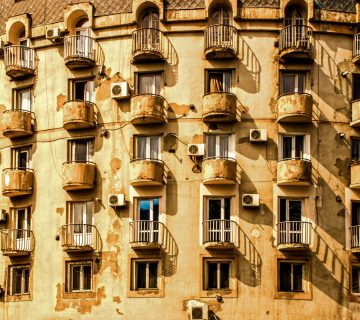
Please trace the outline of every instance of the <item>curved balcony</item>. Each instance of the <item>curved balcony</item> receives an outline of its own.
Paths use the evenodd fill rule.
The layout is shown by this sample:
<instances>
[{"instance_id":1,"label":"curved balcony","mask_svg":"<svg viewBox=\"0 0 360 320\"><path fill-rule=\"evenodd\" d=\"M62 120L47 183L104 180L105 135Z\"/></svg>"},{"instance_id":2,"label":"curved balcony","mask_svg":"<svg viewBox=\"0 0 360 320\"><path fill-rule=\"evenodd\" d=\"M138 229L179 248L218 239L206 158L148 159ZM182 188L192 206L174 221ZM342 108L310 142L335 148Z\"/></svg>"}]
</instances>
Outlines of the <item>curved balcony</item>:
<instances>
[{"instance_id":1,"label":"curved balcony","mask_svg":"<svg viewBox=\"0 0 360 320\"><path fill-rule=\"evenodd\" d=\"M3 170L2 179L2 193L4 196L13 197L27 195L32 194L33 190L33 170L28 168L23 168L17 167L15 168L7 168Z\"/></svg>"},{"instance_id":2,"label":"curved balcony","mask_svg":"<svg viewBox=\"0 0 360 320\"><path fill-rule=\"evenodd\" d=\"M164 243L164 239L165 227L163 223L157 221L140 220L134 221L129 223L130 227L130 242L131 248L136 249L160 249Z\"/></svg>"},{"instance_id":3,"label":"curved balcony","mask_svg":"<svg viewBox=\"0 0 360 320\"><path fill-rule=\"evenodd\" d=\"M312 112L313 100L311 95L306 93L289 93L281 95L277 98L277 122L286 123L311 123L312 119Z\"/></svg>"},{"instance_id":4,"label":"curved balcony","mask_svg":"<svg viewBox=\"0 0 360 320\"><path fill-rule=\"evenodd\" d=\"M72 35L64 38L64 57L65 65L70 69L86 68L90 67L94 67L99 59L98 54L99 56L100 50L98 44L96 40L88 36L84 35Z\"/></svg>"},{"instance_id":5,"label":"curved balcony","mask_svg":"<svg viewBox=\"0 0 360 320\"><path fill-rule=\"evenodd\" d=\"M312 162L308 159L301 158L299 159L283 159L277 163L277 185L283 185L306 186L311 184L312 180Z\"/></svg>"},{"instance_id":6,"label":"curved balcony","mask_svg":"<svg viewBox=\"0 0 360 320\"><path fill-rule=\"evenodd\" d=\"M4 62L5 66L6 74L13 79L16 79L35 75L34 74L36 65L35 53L34 49L23 46L15 45L10 46L4 48Z\"/></svg>"},{"instance_id":7,"label":"curved balcony","mask_svg":"<svg viewBox=\"0 0 360 320\"><path fill-rule=\"evenodd\" d=\"M312 60L312 36L313 32L312 28L304 25L292 25L284 28L280 31L279 48L279 55L281 59L288 60L295 59Z\"/></svg>"},{"instance_id":8,"label":"curved balcony","mask_svg":"<svg viewBox=\"0 0 360 320\"><path fill-rule=\"evenodd\" d=\"M95 104L91 102L82 100L70 100L65 102L63 106L63 125L64 129L68 130L87 129L95 127Z\"/></svg>"},{"instance_id":9,"label":"curved balcony","mask_svg":"<svg viewBox=\"0 0 360 320\"><path fill-rule=\"evenodd\" d=\"M62 185L64 190L72 191L73 190L79 190L90 189L94 188L95 180L95 175L96 167L93 162L86 161L68 161L63 164L63 170Z\"/></svg>"},{"instance_id":10,"label":"curved balcony","mask_svg":"<svg viewBox=\"0 0 360 320\"><path fill-rule=\"evenodd\" d=\"M3 136L10 138L15 138L29 136L33 135L35 117L33 112L28 111L19 109L8 110L4 111L3 116L2 122L3 128Z\"/></svg>"},{"instance_id":11,"label":"curved balcony","mask_svg":"<svg viewBox=\"0 0 360 320\"><path fill-rule=\"evenodd\" d=\"M204 30L205 42L205 55L206 59L231 59L236 57L238 52L238 37L236 28L232 26L228 25L213 25L208 27Z\"/></svg>"},{"instance_id":12,"label":"curved balcony","mask_svg":"<svg viewBox=\"0 0 360 320\"><path fill-rule=\"evenodd\" d=\"M277 223L277 229L278 249L283 250L302 249L306 249L310 246L311 242L311 228L312 224L310 222L296 221L285 221L283 222Z\"/></svg>"},{"instance_id":13,"label":"curved balcony","mask_svg":"<svg viewBox=\"0 0 360 320\"><path fill-rule=\"evenodd\" d=\"M229 249L233 248L238 247L239 241L239 228L238 224L234 221L229 220L211 219L213 220L206 220L202 223L203 231L203 243L206 249Z\"/></svg>"},{"instance_id":14,"label":"curved balcony","mask_svg":"<svg viewBox=\"0 0 360 320\"><path fill-rule=\"evenodd\" d=\"M350 125L351 127L355 127L359 128L360 126L360 100L355 100L351 102L352 109L351 114L351 120Z\"/></svg>"},{"instance_id":15,"label":"curved balcony","mask_svg":"<svg viewBox=\"0 0 360 320\"><path fill-rule=\"evenodd\" d=\"M236 172L237 164L235 159L227 157L208 157L203 160L202 167L202 176L203 184L211 185L222 184L236 184Z\"/></svg>"},{"instance_id":16,"label":"curved balcony","mask_svg":"<svg viewBox=\"0 0 360 320\"><path fill-rule=\"evenodd\" d=\"M157 186L164 184L164 178L163 180L164 172L164 162L158 159L144 158L146 159L133 159L130 163L130 184L133 186Z\"/></svg>"},{"instance_id":17,"label":"curved balcony","mask_svg":"<svg viewBox=\"0 0 360 320\"><path fill-rule=\"evenodd\" d=\"M350 177L351 181L350 184L350 188L356 189L360 189L360 162L353 162L351 163L350 172Z\"/></svg>"},{"instance_id":18,"label":"curved balcony","mask_svg":"<svg viewBox=\"0 0 360 320\"><path fill-rule=\"evenodd\" d=\"M97 229L94 225L82 224L67 224L62 226L62 242L63 250L69 252L76 252L93 251L98 252L102 251L102 240L99 233Z\"/></svg>"},{"instance_id":19,"label":"curved balcony","mask_svg":"<svg viewBox=\"0 0 360 320\"><path fill-rule=\"evenodd\" d=\"M135 125L160 124L165 122L165 100L162 96L155 94L139 94L131 97L131 123Z\"/></svg>"},{"instance_id":20,"label":"curved balcony","mask_svg":"<svg viewBox=\"0 0 360 320\"><path fill-rule=\"evenodd\" d=\"M164 41L164 36L162 32L158 29L152 28L140 28L142 29L135 30L132 34L132 55L134 61L159 60L165 60Z\"/></svg>"},{"instance_id":21,"label":"curved balcony","mask_svg":"<svg viewBox=\"0 0 360 320\"><path fill-rule=\"evenodd\" d=\"M237 121L236 115L237 107L237 98L234 94L227 92L212 92L214 93L209 93L203 96L202 101L202 107L203 113L202 115L203 121L208 123L215 122L233 122Z\"/></svg>"},{"instance_id":22,"label":"curved balcony","mask_svg":"<svg viewBox=\"0 0 360 320\"><path fill-rule=\"evenodd\" d=\"M33 233L31 230L19 229L6 229L0 230L1 238L1 248L3 255L12 256L18 256L29 255L34 249L35 245L35 241Z\"/></svg>"},{"instance_id":23,"label":"curved balcony","mask_svg":"<svg viewBox=\"0 0 360 320\"><path fill-rule=\"evenodd\" d=\"M359 64L360 62L360 33L359 33L355 35L354 34L353 43L353 55L352 53L353 58L353 62L357 64Z\"/></svg>"}]
</instances>

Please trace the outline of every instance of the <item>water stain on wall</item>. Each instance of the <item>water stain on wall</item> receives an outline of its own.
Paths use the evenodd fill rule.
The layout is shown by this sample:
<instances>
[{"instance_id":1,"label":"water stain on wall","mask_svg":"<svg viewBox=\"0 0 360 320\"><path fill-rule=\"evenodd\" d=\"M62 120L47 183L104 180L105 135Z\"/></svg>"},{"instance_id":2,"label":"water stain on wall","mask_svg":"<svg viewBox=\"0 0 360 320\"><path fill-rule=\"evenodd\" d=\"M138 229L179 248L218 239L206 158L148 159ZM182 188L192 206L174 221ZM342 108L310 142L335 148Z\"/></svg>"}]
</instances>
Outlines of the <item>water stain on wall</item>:
<instances>
[{"instance_id":1,"label":"water stain on wall","mask_svg":"<svg viewBox=\"0 0 360 320\"><path fill-rule=\"evenodd\" d=\"M99 271L100 276L107 268L111 268L110 269L114 278L116 278L120 277L119 271L118 258L119 249L117 249L117 252L109 251L103 251L102 254L102 260L101 267Z\"/></svg>"},{"instance_id":2,"label":"water stain on wall","mask_svg":"<svg viewBox=\"0 0 360 320\"><path fill-rule=\"evenodd\" d=\"M60 111L63 107L63 105L67 100L67 96L63 94L59 94L57 97L57 104L56 111Z\"/></svg>"}]
</instances>

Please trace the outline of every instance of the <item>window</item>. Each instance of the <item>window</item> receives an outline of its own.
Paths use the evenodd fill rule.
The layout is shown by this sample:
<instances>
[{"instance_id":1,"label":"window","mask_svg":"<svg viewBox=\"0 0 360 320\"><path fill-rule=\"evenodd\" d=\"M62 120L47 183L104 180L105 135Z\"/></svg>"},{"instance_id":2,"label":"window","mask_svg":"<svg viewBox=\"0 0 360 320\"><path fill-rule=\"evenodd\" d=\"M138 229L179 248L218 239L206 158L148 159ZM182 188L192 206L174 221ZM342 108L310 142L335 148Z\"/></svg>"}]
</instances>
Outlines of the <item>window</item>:
<instances>
[{"instance_id":1,"label":"window","mask_svg":"<svg viewBox=\"0 0 360 320\"><path fill-rule=\"evenodd\" d=\"M206 140L206 157L209 158L235 158L235 151L234 153L235 148L234 135L207 135L205 136Z\"/></svg>"},{"instance_id":2,"label":"window","mask_svg":"<svg viewBox=\"0 0 360 320\"><path fill-rule=\"evenodd\" d=\"M69 143L69 154L68 152L69 157L68 161L77 162L84 162L93 161L93 140L86 139L80 139L76 140L71 140Z\"/></svg>"},{"instance_id":3,"label":"window","mask_svg":"<svg viewBox=\"0 0 360 320\"><path fill-rule=\"evenodd\" d=\"M31 248L31 211L30 207L26 207L22 208L14 208L12 211L12 217L11 222L12 230L10 234L8 240L11 241L7 244L16 250L23 251L29 251Z\"/></svg>"},{"instance_id":4,"label":"window","mask_svg":"<svg viewBox=\"0 0 360 320\"><path fill-rule=\"evenodd\" d=\"M94 102L94 81L91 79L85 79L81 80L73 80L72 82L71 91L71 95L70 99L73 100L81 100L85 101Z\"/></svg>"},{"instance_id":5,"label":"window","mask_svg":"<svg viewBox=\"0 0 360 320\"><path fill-rule=\"evenodd\" d=\"M359 248L360 246L360 202L352 201L351 206L351 227L350 229L351 233L351 248Z\"/></svg>"},{"instance_id":6,"label":"window","mask_svg":"<svg viewBox=\"0 0 360 320\"><path fill-rule=\"evenodd\" d=\"M206 93L226 92L230 92L231 90L231 71L229 70L208 70L207 73L207 80Z\"/></svg>"},{"instance_id":7,"label":"window","mask_svg":"<svg viewBox=\"0 0 360 320\"><path fill-rule=\"evenodd\" d=\"M160 93L160 82L161 74L159 73L139 73L138 76L138 94L155 94L159 95Z\"/></svg>"},{"instance_id":8,"label":"window","mask_svg":"<svg viewBox=\"0 0 360 320\"><path fill-rule=\"evenodd\" d=\"M285 26L289 26L294 25L300 26L305 24L305 20L303 17L305 14L299 7L295 6L288 6L290 7L286 8L285 15Z\"/></svg>"},{"instance_id":9,"label":"window","mask_svg":"<svg viewBox=\"0 0 360 320\"><path fill-rule=\"evenodd\" d=\"M134 231L134 237L133 242L158 242L159 234L159 198L148 198L146 199L138 199L138 207L136 220L133 231Z\"/></svg>"},{"instance_id":10,"label":"window","mask_svg":"<svg viewBox=\"0 0 360 320\"><path fill-rule=\"evenodd\" d=\"M352 161L360 161L360 139L352 138L351 141L351 157Z\"/></svg>"},{"instance_id":11,"label":"window","mask_svg":"<svg viewBox=\"0 0 360 320\"><path fill-rule=\"evenodd\" d=\"M351 276L351 292L354 294L360 294L360 265L352 265Z\"/></svg>"},{"instance_id":12,"label":"window","mask_svg":"<svg viewBox=\"0 0 360 320\"><path fill-rule=\"evenodd\" d=\"M287 221L301 221L302 214L303 210L303 200L301 199L290 199L280 198L280 214L279 216L280 222Z\"/></svg>"},{"instance_id":13,"label":"window","mask_svg":"<svg viewBox=\"0 0 360 320\"><path fill-rule=\"evenodd\" d=\"M226 8L221 6L221 7L216 8L216 10L211 14L210 23L212 25L230 25L230 16L229 12Z\"/></svg>"},{"instance_id":14,"label":"window","mask_svg":"<svg viewBox=\"0 0 360 320\"><path fill-rule=\"evenodd\" d=\"M360 98L360 74L355 74L353 73L352 90L352 99L355 100L359 100Z\"/></svg>"},{"instance_id":15,"label":"window","mask_svg":"<svg viewBox=\"0 0 360 320\"><path fill-rule=\"evenodd\" d=\"M205 265L204 290L223 290L230 289L230 281L231 261L215 261L211 259L207 259L204 261Z\"/></svg>"},{"instance_id":16,"label":"window","mask_svg":"<svg viewBox=\"0 0 360 320\"><path fill-rule=\"evenodd\" d=\"M280 138L281 145L279 149L280 149L280 160L293 159L310 159L310 135L281 135Z\"/></svg>"},{"instance_id":17,"label":"window","mask_svg":"<svg viewBox=\"0 0 360 320\"><path fill-rule=\"evenodd\" d=\"M284 94L295 93L304 93L305 91L305 73L297 72L283 72L281 73L280 74L280 95Z\"/></svg>"},{"instance_id":18,"label":"window","mask_svg":"<svg viewBox=\"0 0 360 320\"><path fill-rule=\"evenodd\" d=\"M278 281L278 291L285 292L304 292L305 287L304 283L305 263L303 262L296 262L280 261L278 266L279 270Z\"/></svg>"},{"instance_id":19,"label":"window","mask_svg":"<svg viewBox=\"0 0 360 320\"><path fill-rule=\"evenodd\" d=\"M13 168L22 169L27 169L31 168L31 146L27 146L27 147L16 148L12 149L12 166Z\"/></svg>"},{"instance_id":20,"label":"window","mask_svg":"<svg viewBox=\"0 0 360 320\"><path fill-rule=\"evenodd\" d=\"M75 202L69 203L69 209L67 217L68 226L67 227L67 242L75 246L91 246L93 243L93 235L92 231L94 206L92 201L87 202Z\"/></svg>"},{"instance_id":21,"label":"window","mask_svg":"<svg viewBox=\"0 0 360 320\"><path fill-rule=\"evenodd\" d=\"M66 270L67 270L66 288L66 292L77 292L92 291L92 263L90 260L85 262L67 262Z\"/></svg>"},{"instance_id":22,"label":"window","mask_svg":"<svg viewBox=\"0 0 360 320\"><path fill-rule=\"evenodd\" d=\"M9 284L9 294L12 295L26 295L30 293L29 287L30 269L30 265L21 265L17 266L9 266L9 277L10 275Z\"/></svg>"},{"instance_id":23,"label":"window","mask_svg":"<svg viewBox=\"0 0 360 320\"><path fill-rule=\"evenodd\" d=\"M205 218L205 228L203 229L205 233L204 236L205 242L230 242L231 238L230 214L231 210L231 198L228 197L224 198L207 198L207 206Z\"/></svg>"},{"instance_id":24,"label":"window","mask_svg":"<svg viewBox=\"0 0 360 320\"><path fill-rule=\"evenodd\" d=\"M160 152L160 137L158 136L136 136L135 139L135 159L141 159L160 160L161 155Z\"/></svg>"},{"instance_id":25,"label":"window","mask_svg":"<svg viewBox=\"0 0 360 320\"><path fill-rule=\"evenodd\" d=\"M141 260L133 259L132 264L132 290L150 290L159 289L158 277L159 277L159 260L152 261L154 260Z\"/></svg>"},{"instance_id":26,"label":"window","mask_svg":"<svg viewBox=\"0 0 360 320\"><path fill-rule=\"evenodd\" d=\"M30 111L32 110L33 96L33 92L32 88L26 88L24 89L14 90L14 109L25 111Z\"/></svg>"}]
</instances>

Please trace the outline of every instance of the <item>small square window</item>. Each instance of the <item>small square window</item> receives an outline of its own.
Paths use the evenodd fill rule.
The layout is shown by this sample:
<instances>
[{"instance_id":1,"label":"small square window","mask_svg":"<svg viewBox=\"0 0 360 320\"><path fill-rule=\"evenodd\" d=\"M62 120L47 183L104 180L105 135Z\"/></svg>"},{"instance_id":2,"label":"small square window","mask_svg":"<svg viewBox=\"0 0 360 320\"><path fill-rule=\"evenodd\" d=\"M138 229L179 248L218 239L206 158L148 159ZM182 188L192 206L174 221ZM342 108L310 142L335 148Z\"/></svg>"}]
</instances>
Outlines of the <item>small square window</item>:
<instances>
[{"instance_id":1,"label":"small square window","mask_svg":"<svg viewBox=\"0 0 360 320\"><path fill-rule=\"evenodd\" d=\"M280 143L279 150L279 160L300 159L310 159L310 135L303 134L293 135L287 135L281 134L279 138Z\"/></svg>"},{"instance_id":2,"label":"small square window","mask_svg":"<svg viewBox=\"0 0 360 320\"><path fill-rule=\"evenodd\" d=\"M228 94L231 90L231 70L208 70L207 73L206 89L206 93L227 92Z\"/></svg>"},{"instance_id":3,"label":"small square window","mask_svg":"<svg viewBox=\"0 0 360 320\"><path fill-rule=\"evenodd\" d=\"M137 94L152 94L159 95L160 93L161 86L160 82L161 78L161 73L139 73L137 76L137 81L138 79L137 86Z\"/></svg>"},{"instance_id":4,"label":"small square window","mask_svg":"<svg viewBox=\"0 0 360 320\"><path fill-rule=\"evenodd\" d=\"M360 139L352 138L351 141L351 160L354 161L360 161Z\"/></svg>"},{"instance_id":5,"label":"small square window","mask_svg":"<svg viewBox=\"0 0 360 320\"><path fill-rule=\"evenodd\" d=\"M139 160L151 160L155 161L161 159L160 145L160 141L161 141L159 136L135 136L134 143L134 159Z\"/></svg>"},{"instance_id":6,"label":"small square window","mask_svg":"<svg viewBox=\"0 0 360 320\"><path fill-rule=\"evenodd\" d=\"M9 273L10 277L9 282L10 286L9 291L9 295L28 295L30 292L29 286L30 274L30 266L28 265L22 265L20 266L10 266L9 269Z\"/></svg>"},{"instance_id":7,"label":"small square window","mask_svg":"<svg viewBox=\"0 0 360 320\"><path fill-rule=\"evenodd\" d=\"M69 143L68 148L69 146L68 155L68 161L75 162L89 162L93 161L94 150L93 149L93 140L91 139L78 139L74 140L70 140Z\"/></svg>"},{"instance_id":8,"label":"small square window","mask_svg":"<svg viewBox=\"0 0 360 320\"><path fill-rule=\"evenodd\" d=\"M31 146L26 146L28 147L14 148L12 150L12 167L17 169L20 170L30 169L31 167Z\"/></svg>"},{"instance_id":9,"label":"small square window","mask_svg":"<svg viewBox=\"0 0 360 320\"><path fill-rule=\"evenodd\" d=\"M159 290L159 260L138 260L134 259L132 262L132 283L131 290L137 291L142 290Z\"/></svg>"},{"instance_id":10,"label":"small square window","mask_svg":"<svg viewBox=\"0 0 360 320\"><path fill-rule=\"evenodd\" d=\"M93 274L92 261L86 261L84 262L67 262L66 269L66 292L87 292L93 290L93 282L92 278Z\"/></svg>"},{"instance_id":11,"label":"small square window","mask_svg":"<svg viewBox=\"0 0 360 320\"><path fill-rule=\"evenodd\" d=\"M279 284L278 291L285 292L304 292L304 286L303 282L304 276L304 269L305 263L289 262L279 262Z\"/></svg>"},{"instance_id":12,"label":"small square window","mask_svg":"<svg viewBox=\"0 0 360 320\"><path fill-rule=\"evenodd\" d=\"M280 74L280 95L284 94L299 93L304 93L305 91L305 73L303 72L283 72L281 73Z\"/></svg>"}]
</instances>

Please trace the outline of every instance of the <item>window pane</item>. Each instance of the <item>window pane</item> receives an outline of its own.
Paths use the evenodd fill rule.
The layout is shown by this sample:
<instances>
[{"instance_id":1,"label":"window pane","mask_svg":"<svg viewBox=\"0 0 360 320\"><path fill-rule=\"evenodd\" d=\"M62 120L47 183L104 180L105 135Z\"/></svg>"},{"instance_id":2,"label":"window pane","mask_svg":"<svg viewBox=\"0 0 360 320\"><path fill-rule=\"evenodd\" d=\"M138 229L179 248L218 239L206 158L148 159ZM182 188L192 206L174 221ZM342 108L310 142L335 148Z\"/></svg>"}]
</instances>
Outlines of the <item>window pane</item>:
<instances>
[{"instance_id":1,"label":"window pane","mask_svg":"<svg viewBox=\"0 0 360 320\"><path fill-rule=\"evenodd\" d=\"M295 92L295 79L296 75L294 74L281 74L281 89L280 94L284 94L291 93Z\"/></svg>"},{"instance_id":2,"label":"window pane","mask_svg":"<svg viewBox=\"0 0 360 320\"><path fill-rule=\"evenodd\" d=\"M18 150L18 161L17 166L20 168L27 168L28 166L28 151L26 150Z\"/></svg>"},{"instance_id":3,"label":"window pane","mask_svg":"<svg viewBox=\"0 0 360 320\"><path fill-rule=\"evenodd\" d=\"M289 263L280 263L279 266L279 278L280 276L279 283L279 291L291 291L291 264Z\"/></svg>"},{"instance_id":4,"label":"window pane","mask_svg":"<svg viewBox=\"0 0 360 320\"><path fill-rule=\"evenodd\" d=\"M226 92L230 92L231 84L231 72L227 71L228 72L224 72L224 91Z\"/></svg>"},{"instance_id":5,"label":"window pane","mask_svg":"<svg viewBox=\"0 0 360 320\"><path fill-rule=\"evenodd\" d=\"M156 262L152 263L149 263L149 288L157 288L157 279L158 267L158 263Z\"/></svg>"},{"instance_id":6,"label":"window pane","mask_svg":"<svg viewBox=\"0 0 360 320\"><path fill-rule=\"evenodd\" d=\"M136 287L138 289L142 289L146 288L146 263L136 263L137 268L137 272Z\"/></svg>"},{"instance_id":7,"label":"window pane","mask_svg":"<svg viewBox=\"0 0 360 320\"><path fill-rule=\"evenodd\" d=\"M303 291L302 285L303 273L303 265L301 264L293 264L293 291Z\"/></svg>"},{"instance_id":8,"label":"window pane","mask_svg":"<svg viewBox=\"0 0 360 320\"><path fill-rule=\"evenodd\" d=\"M29 270L30 269L26 268L24 270L24 286L23 293L29 293Z\"/></svg>"},{"instance_id":9,"label":"window pane","mask_svg":"<svg viewBox=\"0 0 360 320\"><path fill-rule=\"evenodd\" d=\"M208 135L207 138L207 157L215 157L216 155L216 136L214 135Z\"/></svg>"},{"instance_id":10,"label":"window pane","mask_svg":"<svg viewBox=\"0 0 360 320\"><path fill-rule=\"evenodd\" d=\"M224 201L224 219L226 220L230 220L230 216L231 206L230 208L231 202L231 198L225 198Z\"/></svg>"},{"instance_id":11,"label":"window pane","mask_svg":"<svg viewBox=\"0 0 360 320\"><path fill-rule=\"evenodd\" d=\"M353 74L353 100L357 100L360 99L360 75L356 74Z\"/></svg>"},{"instance_id":12,"label":"window pane","mask_svg":"<svg viewBox=\"0 0 360 320\"><path fill-rule=\"evenodd\" d=\"M300 73L298 74L297 75L297 81L298 79L297 88L297 92L300 93L304 93L305 81L305 75L304 73ZM300 29L301 31L301 28Z\"/></svg>"},{"instance_id":13,"label":"window pane","mask_svg":"<svg viewBox=\"0 0 360 320\"><path fill-rule=\"evenodd\" d=\"M220 143L219 150L219 156L222 157L228 157L228 150L229 140L229 136L219 136Z\"/></svg>"},{"instance_id":14,"label":"window pane","mask_svg":"<svg viewBox=\"0 0 360 320\"><path fill-rule=\"evenodd\" d=\"M83 266L83 290L91 290L91 266L89 265L85 265L87 266Z\"/></svg>"},{"instance_id":15,"label":"window pane","mask_svg":"<svg viewBox=\"0 0 360 320\"><path fill-rule=\"evenodd\" d=\"M299 159L299 158L303 158L304 148L304 136L295 136L295 157Z\"/></svg>"},{"instance_id":16,"label":"window pane","mask_svg":"<svg viewBox=\"0 0 360 320\"><path fill-rule=\"evenodd\" d=\"M159 137L150 137L150 158L153 159L159 159Z\"/></svg>"},{"instance_id":17,"label":"window pane","mask_svg":"<svg viewBox=\"0 0 360 320\"><path fill-rule=\"evenodd\" d=\"M286 215L286 199L282 198L281 200L280 198L280 222L286 221L287 220Z\"/></svg>"},{"instance_id":18,"label":"window pane","mask_svg":"<svg viewBox=\"0 0 360 320\"><path fill-rule=\"evenodd\" d=\"M360 293L360 289L359 280L360 282L359 274L360 268L358 267L354 267L353 265L352 270L352 292L355 293Z\"/></svg>"},{"instance_id":19,"label":"window pane","mask_svg":"<svg viewBox=\"0 0 360 320\"><path fill-rule=\"evenodd\" d=\"M140 74L138 75L139 83L139 94L159 94L160 90L160 75L158 74Z\"/></svg>"},{"instance_id":20,"label":"window pane","mask_svg":"<svg viewBox=\"0 0 360 320\"><path fill-rule=\"evenodd\" d=\"M289 221L301 221L301 215L302 201L300 200L290 200L289 203Z\"/></svg>"},{"instance_id":21,"label":"window pane","mask_svg":"<svg viewBox=\"0 0 360 320\"><path fill-rule=\"evenodd\" d=\"M136 158L139 159L145 159L146 157L146 142L147 138L142 136L138 136L136 140L137 144L136 153Z\"/></svg>"},{"instance_id":22,"label":"window pane","mask_svg":"<svg viewBox=\"0 0 360 320\"><path fill-rule=\"evenodd\" d=\"M13 294L21 294L21 290L22 274L22 269L20 268L14 268L13 271Z\"/></svg>"},{"instance_id":23,"label":"window pane","mask_svg":"<svg viewBox=\"0 0 360 320\"><path fill-rule=\"evenodd\" d=\"M360 202L352 202L352 212L351 210L352 216L352 226L355 226L360 225Z\"/></svg>"},{"instance_id":24,"label":"window pane","mask_svg":"<svg viewBox=\"0 0 360 320\"><path fill-rule=\"evenodd\" d=\"M208 202L209 207L208 210L208 219L210 220L217 219L221 219L221 199L209 199Z\"/></svg>"},{"instance_id":25,"label":"window pane","mask_svg":"<svg viewBox=\"0 0 360 320\"><path fill-rule=\"evenodd\" d=\"M223 72L209 72L209 76L208 74L209 80L209 93L222 92L224 91L223 77Z\"/></svg>"},{"instance_id":26,"label":"window pane","mask_svg":"<svg viewBox=\"0 0 360 320\"><path fill-rule=\"evenodd\" d=\"M140 217L139 215L140 220L150 220L150 199L141 199L139 205L140 213Z\"/></svg>"},{"instance_id":27,"label":"window pane","mask_svg":"<svg viewBox=\"0 0 360 320\"><path fill-rule=\"evenodd\" d=\"M206 289L217 289L217 263L210 263L209 261L208 266L208 288Z\"/></svg>"},{"instance_id":28,"label":"window pane","mask_svg":"<svg viewBox=\"0 0 360 320\"><path fill-rule=\"evenodd\" d=\"M75 156L73 160L80 162L84 162L87 161L87 144L88 142L84 140L79 140L81 141L75 141Z\"/></svg>"},{"instance_id":29,"label":"window pane","mask_svg":"<svg viewBox=\"0 0 360 320\"><path fill-rule=\"evenodd\" d=\"M292 137L288 137L284 136L282 140L283 144L283 155L282 153L283 159L291 159L292 157Z\"/></svg>"},{"instance_id":30,"label":"window pane","mask_svg":"<svg viewBox=\"0 0 360 320\"><path fill-rule=\"evenodd\" d=\"M159 200L158 198L154 198L153 201L153 221L158 221L159 219Z\"/></svg>"},{"instance_id":31,"label":"window pane","mask_svg":"<svg viewBox=\"0 0 360 320\"><path fill-rule=\"evenodd\" d=\"M220 289L228 289L229 287L229 276L230 264L228 263L221 263L220 266Z\"/></svg>"},{"instance_id":32,"label":"window pane","mask_svg":"<svg viewBox=\"0 0 360 320\"><path fill-rule=\"evenodd\" d=\"M352 139L352 160L357 161L359 161L360 159L360 139Z\"/></svg>"},{"instance_id":33,"label":"window pane","mask_svg":"<svg viewBox=\"0 0 360 320\"><path fill-rule=\"evenodd\" d=\"M31 89L27 89L29 90L22 90L18 92L18 95L17 100L18 98L17 105L18 103L17 107L20 109L28 111L31 111Z\"/></svg>"},{"instance_id":34,"label":"window pane","mask_svg":"<svg viewBox=\"0 0 360 320\"><path fill-rule=\"evenodd\" d=\"M85 100L86 90L86 81L79 81L74 83L74 95L73 99L80 100Z\"/></svg>"},{"instance_id":35,"label":"window pane","mask_svg":"<svg viewBox=\"0 0 360 320\"><path fill-rule=\"evenodd\" d=\"M80 290L80 271L81 267L79 266L72 266L72 290Z\"/></svg>"}]
</instances>

